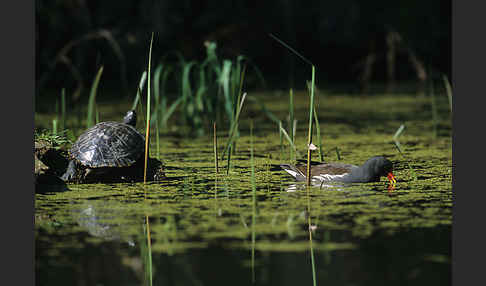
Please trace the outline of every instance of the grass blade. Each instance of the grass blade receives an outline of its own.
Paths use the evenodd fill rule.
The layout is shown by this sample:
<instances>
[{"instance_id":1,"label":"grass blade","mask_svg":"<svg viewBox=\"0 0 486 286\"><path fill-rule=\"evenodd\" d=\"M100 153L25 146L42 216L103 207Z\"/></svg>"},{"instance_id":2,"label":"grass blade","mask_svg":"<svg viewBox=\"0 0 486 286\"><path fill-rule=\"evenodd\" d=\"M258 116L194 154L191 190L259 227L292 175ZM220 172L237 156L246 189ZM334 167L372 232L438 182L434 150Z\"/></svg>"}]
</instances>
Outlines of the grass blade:
<instances>
[{"instance_id":1,"label":"grass blade","mask_svg":"<svg viewBox=\"0 0 486 286\"><path fill-rule=\"evenodd\" d=\"M226 152L230 151L230 147L232 144L234 140L238 121L247 93L245 92L242 97L241 102L238 109L233 123L230 131L227 145L222 155L223 160Z\"/></svg>"},{"instance_id":2,"label":"grass blade","mask_svg":"<svg viewBox=\"0 0 486 286\"><path fill-rule=\"evenodd\" d=\"M303 60L303 61L312 66L314 66L311 62L291 47L281 40L272 34L270 32L269 36L276 40L278 42L291 51Z\"/></svg>"},{"instance_id":3,"label":"grass blade","mask_svg":"<svg viewBox=\"0 0 486 286\"><path fill-rule=\"evenodd\" d=\"M146 126L145 147L145 153L144 174L144 183L146 183L148 161L149 149L149 143L150 139L149 135L150 127L150 109L151 97L150 90L151 92L150 86L151 86L150 82L151 68L151 61L152 47L154 35L154 32L152 32L149 51L148 70L147 96L147 111Z\"/></svg>"},{"instance_id":4,"label":"grass blade","mask_svg":"<svg viewBox=\"0 0 486 286\"><path fill-rule=\"evenodd\" d=\"M60 125L61 130L63 130L67 127L65 127L66 119L66 101L65 88L62 88L61 93L61 127Z\"/></svg>"},{"instance_id":5,"label":"grass blade","mask_svg":"<svg viewBox=\"0 0 486 286\"><path fill-rule=\"evenodd\" d=\"M412 167L409 162L409 159L406 158L404 153L401 147L401 145L398 139L401 135L403 132L405 128L405 126L404 124L400 124L402 125L398 128L393 137L394 144L400 154L405 160L409 169L413 181L417 181L417 176L415 171Z\"/></svg>"},{"instance_id":6,"label":"grass blade","mask_svg":"<svg viewBox=\"0 0 486 286\"><path fill-rule=\"evenodd\" d=\"M325 161L323 159L322 142L320 130L320 125L318 119L317 113L314 106L314 117L316 128L316 132L318 148L318 153L320 162L321 162Z\"/></svg>"},{"instance_id":7,"label":"grass blade","mask_svg":"<svg viewBox=\"0 0 486 286\"><path fill-rule=\"evenodd\" d=\"M311 151L312 137L313 118L314 102L314 98L315 76L315 67L316 66L312 65L312 81L310 94L309 115L308 137L307 160L306 185L309 186L311 185L311 174L310 170L311 164L311 155L312 149Z\"/></svg>"},{"instance_id":8,"label":"grass blade","mask_svg":"<svg viewBox=\"0 0 486 286\"><path fill-rule=\"evenodd\" d=\"M256 231L256 214L257 216L256 207L257 202L256 197L256 187L255 168L254 155L253 132L253 120L250 123L250 142L251 150L250 148L251 162L251 174L252 196L252 225L251 229L252 235L252 254L251 258L252 264L252 281L254 284L255 278L255 270L254 266L255 258L255 253Z\"/></svg>"},{"instance_id":9,"label":"grass blade","mask_svg":"<svg viewBox=\"0 0 486 286\"><path fill-rule=\"evenodd\" d=\"M147 72L145 71L144 71L140 79L139 84L137 91L136 96L133 103L131 108L132 110L136 110L136 108L140 100L141 93L144 87L146 80L147 76Z\"/></svg>"},{"instance_id":10,"label":"grass blade","mask_svg":"<svg viewBox=\"0 0 486 286\"><path fill-rule=\"evenodd\" d=\"M94 110L96 102L96 97L98 85L103 71L103 66L101 66L98 71L93 82L90 92L88 103L87 123L86 127L88 128L94 125Z\"/></svg>"},{"instance_id":11,"label":"grass blade","mask_svg":"<svg viewBox=\"0 0 486 286\"><path fill-rule=\"evenodd\" d=\"M446 95L447 93L450 109L451 113L452 111L452 89L449 81L446 75L444 73L443 75L443 79L446 90Z\"/></svg>"},{"instance_id":12,"label":"grass blade","mask_svg":"<svg viewBox=\"0 0 486 286\"><path fill-rule=\"evenodd\" d=\"M280 160L282 160L283 154L283 135L282 128L283 130L282 123L283 122L279 121L278 128L279 133L280 151Z\"/></svg>"},{"instance_id":13,"label":"grass blade","mask_svg":"<svg viewBox=\"0 0 486 286\"><path fill-rule=\"evenodd\" d=\"M143 263L145 267L145 277L148 282L148 285L152 285L153 281L153 270L152 261L151 240L150 227L149 218L146 214L145 219L144 233L146 240L146 244L142 243L141 246L141 252L143 259Z\"/></svg>"},{"instance_id":14,"label":"grass blade","mask_svg":"<svg viewBox=\"0 0 486 286\"><path fill-rule=\"evenodd\" d=\"M294 151L298 157L301 157L300 153L297 150L295 145L293 141L290 137L286 131L282 126L283 125L279 124L279 129L284 136L286 138L290 145L294 150Z\"/></svg>"},{"instance_id":15,"label":"grass blade","mask_svg":"<svg viewBox=\"0 0 486 286\"><path fill-rule=\"evenodd\" d=\"M214 155L215 165L215 169L216 175L218 172L218 165L217 148L217 137L216 126L216 122L213 122L213 147Z\"/></svg>"},{"instance_id":16,"label":"grass blade","mask_svg":"<svg viewBox=\"0 0 486 286\"><path fill-rule=\"evenodd\" d=\"M339 149L336 145L335 150L338 162L339 161L341 160Z\"/></svg>"},{"instance_id":17,"label":"grass blade","mask_svg":"<svg viewBox=\"0 0 486 286\"><path fill-rule=\"evenodd\" d=\"M293 89L291 88L289 92L289 122L288 126L289 130L289 136L291 139L293 143L295 138L295 137L293 125L294 125L294 104L293 93ZM292 162L295 158L294 157L293 150L294 149L290 148L290 159Z\"/></svg>"}]
</instances>

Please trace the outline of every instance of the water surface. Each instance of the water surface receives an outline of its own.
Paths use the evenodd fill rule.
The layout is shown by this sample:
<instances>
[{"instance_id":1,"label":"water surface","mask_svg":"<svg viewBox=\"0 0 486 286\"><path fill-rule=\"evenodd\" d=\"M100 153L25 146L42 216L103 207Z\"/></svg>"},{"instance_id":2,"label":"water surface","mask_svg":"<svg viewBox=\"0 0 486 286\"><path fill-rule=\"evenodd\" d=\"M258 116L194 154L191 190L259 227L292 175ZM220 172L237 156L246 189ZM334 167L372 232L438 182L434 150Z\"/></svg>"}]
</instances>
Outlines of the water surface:
<instances>
[{"instance_id":1,"label":"water surface","mask_svg":"<svg viewBox=\"0 0 486 286\"><path fill-rule=\"evenodd\" d=\"M318 109L324 160L337 161L335 149L339 148L342 163L360 164L373 155L385 155L395 163L396 187L390 192L385 178L376 183L308 189L292 180L278 165L290 160L288 143L281 148L278 127L263 115L258 105L248 102L241 115L240 134L228 176L225 161L219 161L220 171L216 176L214 168L212 134L198 138L178 136L177 118L171 122L172 128L161 133L159 150L152 139L152 156L159 156L166 166L167 180L159 183L137 183L68 185L64 190L54 189L35 194L35 275L37 285L165 285L312 285L314 266L317 285L451 285L452 161L451 125L446 96L438 100L439 120L433 122L429 98L407 95L356 97L337 95L320 96ZM308 95L296 93L296 116L298 123L296 142L299 153L305 154ZM288 112L287 94L271 95L258 94L259 98L285 123ZM128 105L99 105L104 120L118 120ZM253 121L256 193L252 193L249 120ZM400 155L391 138L402 123L407 127L399 140L404 151ZM218 135L220 152L226 142L227 131L223 125ZM36 114L36 123L49 122L50 115ZM78 134L84 130L73 123L74 132ZM319 160L315 151L312 159Z\"/></svg>"}]
</instances>

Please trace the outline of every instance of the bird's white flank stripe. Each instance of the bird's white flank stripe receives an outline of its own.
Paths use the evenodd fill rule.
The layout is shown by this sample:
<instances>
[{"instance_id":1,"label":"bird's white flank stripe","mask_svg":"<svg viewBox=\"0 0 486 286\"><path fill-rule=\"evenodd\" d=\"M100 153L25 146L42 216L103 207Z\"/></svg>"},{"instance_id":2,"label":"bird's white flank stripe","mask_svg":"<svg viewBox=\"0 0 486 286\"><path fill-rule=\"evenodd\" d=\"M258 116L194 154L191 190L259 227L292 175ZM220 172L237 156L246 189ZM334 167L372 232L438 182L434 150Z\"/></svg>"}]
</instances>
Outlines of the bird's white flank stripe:
<instances>
[{"instance_id":1,"label":"bird's white flank stripe","mask_svg":"<svg viewBox=\"0 0 486 286\"><path fill-rule=\"evenodd\" d=\"M313 176L313 180L314 179L318 180L322 182L331 181L341 178L342 178L349 174L345 173L347 174L337 175L326 174L322 174L315 176Z\"/></svg>"},{"instance_id":2,"label":"bird's white flank stripe","mask_svg":"<svg viewBox=\"0 0 486 286\"><path fill-rule=\"evenodd\" d=\"M295 178L298 174L298 173L292 170L288 169L284 169L285 171Z\"/></svg>"}]
</instances>

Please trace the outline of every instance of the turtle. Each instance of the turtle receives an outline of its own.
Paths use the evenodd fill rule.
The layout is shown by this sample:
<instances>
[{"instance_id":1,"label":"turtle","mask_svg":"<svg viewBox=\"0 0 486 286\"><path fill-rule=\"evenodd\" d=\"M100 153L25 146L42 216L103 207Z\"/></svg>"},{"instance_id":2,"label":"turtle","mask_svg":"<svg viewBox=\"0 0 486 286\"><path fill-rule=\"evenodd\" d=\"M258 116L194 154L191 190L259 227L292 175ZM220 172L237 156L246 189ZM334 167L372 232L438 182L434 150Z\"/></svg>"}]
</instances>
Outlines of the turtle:
<instances>
[{"instance_id":1,"label":"turtle","mask_svg":"<svg viewBox=\"0 0 486 286\"><path fill-rule=\"evenodd\" d=\"M117 122L111 121L101 122L91 127L81 134L77 140L71 147L69 151L69 157L70 161L66 171L61 177L64 181L86 182L97 181L122 181L127 180L132 181L137 180L143 177L145 137L135 128L137 116L135 110L129 110L124 117L122 122ZM160 162L154 158L149 163ZM152 168L152 171L158 171ZM159 178L155 176L152 178Z\"/></svg>"}]
</instances>

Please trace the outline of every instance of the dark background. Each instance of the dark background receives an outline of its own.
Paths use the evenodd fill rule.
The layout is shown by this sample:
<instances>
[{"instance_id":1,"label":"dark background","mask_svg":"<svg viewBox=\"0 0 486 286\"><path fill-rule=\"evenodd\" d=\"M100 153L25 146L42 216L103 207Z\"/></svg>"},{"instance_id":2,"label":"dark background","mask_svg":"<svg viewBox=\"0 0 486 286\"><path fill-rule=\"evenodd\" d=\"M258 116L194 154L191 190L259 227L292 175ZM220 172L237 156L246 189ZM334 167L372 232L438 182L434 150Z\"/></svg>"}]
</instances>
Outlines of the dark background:
<instances>
[{"instance_id":1,"label":"dark background","mask_svg":"<svg viewBox=\"0 0 486 286\"><path fill-rule=\"evenodd\" d=\"M446 74L451 81L451 2L438 0L368 1L345 0L339 1L301 1L279 0L257 1L240 0L232 1L205 1L97 0L52 0L48 1L36 1L35 14L36 24L35 28L36 64L35 76L37 97L48 90L66 87L68 93L81 84L88 88L100 65L104 65L102 86L133 94L140 76L147 65L150 36L154 30L153 66L157 65L168 52L176 50L182 53L187 60L202 60L205 56L204 41L215 41L218 46L217 53L219 57L234 59L240 54L248 56L262 72L267 84L264 88L303 88L306 80L310 79L310 67L269 36L269 32L286 42L316 65L318 86L356 84L362 72L364 59L372 52L376 57L371 82L383 82L387 80L386 67L387 35L394 31L402 40L397 46L395 78L397 82L412 82L417 80L417 74L409 62L409 52L413 53L426 69ZM252 75L249 71L247 86L260 88L258 80L252 81Z\"/></svg>"}]
</instances>

